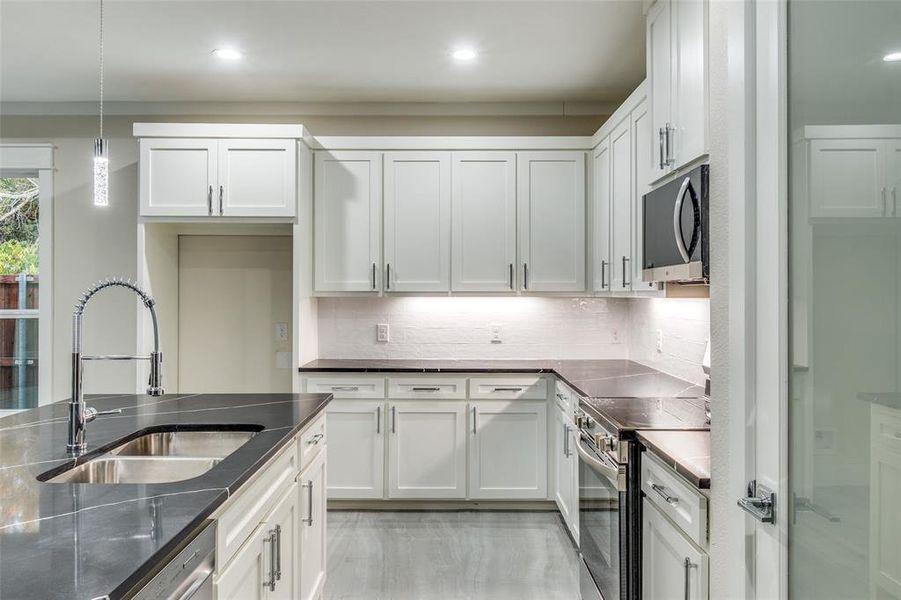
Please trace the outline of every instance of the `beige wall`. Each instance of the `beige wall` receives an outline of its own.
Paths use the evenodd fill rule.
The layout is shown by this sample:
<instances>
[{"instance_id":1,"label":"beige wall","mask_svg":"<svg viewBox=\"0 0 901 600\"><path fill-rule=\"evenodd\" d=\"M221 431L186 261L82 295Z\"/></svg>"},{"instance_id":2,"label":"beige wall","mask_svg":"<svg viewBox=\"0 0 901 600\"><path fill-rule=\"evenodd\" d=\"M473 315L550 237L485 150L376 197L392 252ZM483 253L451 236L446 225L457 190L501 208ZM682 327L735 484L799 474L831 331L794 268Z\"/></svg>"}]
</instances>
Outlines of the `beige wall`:
<instances>
[{"instance_id":1,"label":"beige wall","mask_svg":"<svg viewBox=\"0 0 901 600\"><path fill-rule=\"evenodd\" d=\"M71 309L80 293L92 282L108 276L137 277L137 142L132 136L132 123L137 122L260 122L303 123L316 135L590 135L601 125L605 116L423 117L274 116L126 116L106 117L104 125L105 136L110 140L111 177L111 206L99 209L91 204L91 160L98 123L96 116L0 116L0 138L4 141L52 142L55 146L54 251L55 288L54 299L53 398L67 398L70 378L69 355L71 344ZM92 304L86 313L85 347L88 352L133 352L136 338L136 306L125 290L104 291ZM87 365L84 387L87 393L129 392L134 390L135 367L127 363Z\"/></svg>"}]
</instances>

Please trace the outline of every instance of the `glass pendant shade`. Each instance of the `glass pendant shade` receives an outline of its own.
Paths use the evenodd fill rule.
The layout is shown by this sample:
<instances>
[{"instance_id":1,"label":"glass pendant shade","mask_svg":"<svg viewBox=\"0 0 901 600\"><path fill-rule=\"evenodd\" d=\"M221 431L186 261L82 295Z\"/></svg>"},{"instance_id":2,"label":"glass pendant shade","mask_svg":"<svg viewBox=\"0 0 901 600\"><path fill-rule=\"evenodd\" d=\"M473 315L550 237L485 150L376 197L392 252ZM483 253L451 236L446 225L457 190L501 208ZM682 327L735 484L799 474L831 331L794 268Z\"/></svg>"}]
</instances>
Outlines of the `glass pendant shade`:
<instances>
[{"instance_id":1,"label":"glass pendant shade","mask_svg":"<svg viewBox=\"0 0 901 600\"><path fill-rule=\"evenodd\" d=\"M102 138L96 138L94 148L93 179L93 201L95 206L109 206L108 181L109 162L108 159L108 146L106 141Z\"/></svg>"}]
</instances>

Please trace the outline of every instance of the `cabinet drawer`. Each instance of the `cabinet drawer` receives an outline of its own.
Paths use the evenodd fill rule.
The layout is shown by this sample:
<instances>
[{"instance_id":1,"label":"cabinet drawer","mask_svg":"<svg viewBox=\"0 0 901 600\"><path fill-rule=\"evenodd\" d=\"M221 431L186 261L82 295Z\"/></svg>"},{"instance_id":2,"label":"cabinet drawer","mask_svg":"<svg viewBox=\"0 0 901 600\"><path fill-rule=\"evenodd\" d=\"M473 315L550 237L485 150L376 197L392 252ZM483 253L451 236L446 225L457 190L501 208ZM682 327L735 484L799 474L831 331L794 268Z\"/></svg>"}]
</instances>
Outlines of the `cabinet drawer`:
<instances>
[{"instance_id":1,"label":"cabinet drawer","mask_svg":"<svg viewBox=\"0 0 901 600\"><path fill-rule=\"evenodd\" d=\"M390 398L438 398L461 399L466 397L466 379L462 377L452 378L410 377L388 378L388 394Z\"/></svg>"},{"instance_id":2,"label":"cabinet drawer","mask_svg":"<svg viewBox=\"0 0 901 600\"><path fill-rule=\"evenodd\" d=\"M704 549L707 545L707 500L700 492L677 475L673 470L662 463L651 452L643 452L641 462L641 487L647 498L675 523L690 539Z\"/></svg>"},{"instance_id":3,"label":"cabinet drawer","mask_svg":"<svg viewBox=\"0 0 901 600\"><path fill-rule=\"evenodd\" d=\"M312 376L306 378L306 393L331 393L336 398L385 398L385 379L381 377L354 377L326 375L322 376Z\"/></svg>"},{"instance_id":4,"label":"cabinet drawer","mask_svg":"<svg viewBox=\"0 0 901 600\"><path fill-rule=\"evenodd\" d=\"M473 378L469 380L469 390L470 398L479 399L547 399L547 380L539 376L530 376L526 377L507 377Z\"/></svg>"},{"instance_id":5,"label":"cabinet drawer","mask_svg":"<svg viewBox=\"0 0 901 600\"><path fill-rule=\"evenodd\" d=\"M292 442L289 446L260 469L256 478L245 484L234 499L230 500L227 507L222 514L217 517L217 534L216 550L217 570L221 572L232 556L257 527L293 483L298 469L297 446Z\"/></svg>"},{"instance_id":6,"label":"cabinet drawer","mask_svg":"<svg viewBox=\"0 0 901 600\"><path fill-rule=\"evenodd\" d=\"M877 406L872 409L872 445L874 446L901 452L901 417L893 410Z\"/></svg>"},{"instance_id":7,"label":"cabinet drawer","mask_svg":"<svg viewBox=\"0 0 901 600\"><path fill-rule=\"evenodd\" d=\"M298 454L300 461L300 469L305 468L319 453L326 445L326 419L325 412L311 424L302 432L298 438Z\"/></svg>"}]
</instances>

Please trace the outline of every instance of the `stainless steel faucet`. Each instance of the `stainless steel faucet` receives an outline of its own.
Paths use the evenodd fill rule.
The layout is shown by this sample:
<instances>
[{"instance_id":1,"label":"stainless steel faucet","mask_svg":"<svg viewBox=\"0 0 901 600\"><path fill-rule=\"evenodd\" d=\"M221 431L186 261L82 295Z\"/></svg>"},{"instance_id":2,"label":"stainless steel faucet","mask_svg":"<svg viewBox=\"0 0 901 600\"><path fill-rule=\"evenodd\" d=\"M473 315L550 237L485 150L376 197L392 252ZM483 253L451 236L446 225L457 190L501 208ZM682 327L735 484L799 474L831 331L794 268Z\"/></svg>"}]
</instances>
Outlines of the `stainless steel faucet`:
<instances>
[{"instance_id":1,"label":"stainless steel faucet","mask_svg":"<svg viewBox=\"0 0 901 600\"><path fill-rule=\"evenodd\" d=\"M150 374L147 391L149 396L160 396L164 394L162 386L162 355L160 351L158 322L153 299L130 280L119 278L114 278L99 282L84 292L75 306L72 323L73 344L72 355L72 387L71 396L68 406L68 435L67 450L70 456L77 456L83 454L86 448L85 434L87 424L100 415L120 413L121 409L99 412L95 409L85 405L83 393L83 363L87 360L150 360ZM100 355L90 356L82 354L83 347L82 334L84 310L91 298L99 291L114 286L127 288L135 292L150 312L153 327L154 349L149 356L119 355Z\"/></svg>"}]
</instances>

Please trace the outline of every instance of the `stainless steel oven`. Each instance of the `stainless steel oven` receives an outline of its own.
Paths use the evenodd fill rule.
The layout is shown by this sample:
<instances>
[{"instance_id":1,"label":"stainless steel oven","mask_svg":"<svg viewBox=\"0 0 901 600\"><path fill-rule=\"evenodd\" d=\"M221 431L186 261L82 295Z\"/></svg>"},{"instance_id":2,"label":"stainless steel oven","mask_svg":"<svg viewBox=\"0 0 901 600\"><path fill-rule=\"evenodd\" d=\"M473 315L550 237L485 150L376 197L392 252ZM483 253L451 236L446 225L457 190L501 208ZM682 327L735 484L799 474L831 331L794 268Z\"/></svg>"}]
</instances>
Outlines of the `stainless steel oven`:
<instances>
[{"instance_id":1,"label":"stainless steel oven","mask_svg":"<svg viewBox=\"0 0 901 600\"><path fill-rule=\"evenodd\" d=\"M629 598L628 570L629 566L629 527L627 505L626 466L616 462L599 449L594 438L582 429L577 444L579 459L579 494L580 542L580 589L582 600L625 600Z\"/></svg>"},{"instance_id":2,"label":"stainless steel oven","mask_svg":"<svg viewBox=\"0 0 901 600\"><path fill-rule=\"evenodd\" d=\"M702 165L644 195L643 202L642 245L642 280L647 281L676 281L709 282L709 165Z\"/></svg>"}]
</instances>

